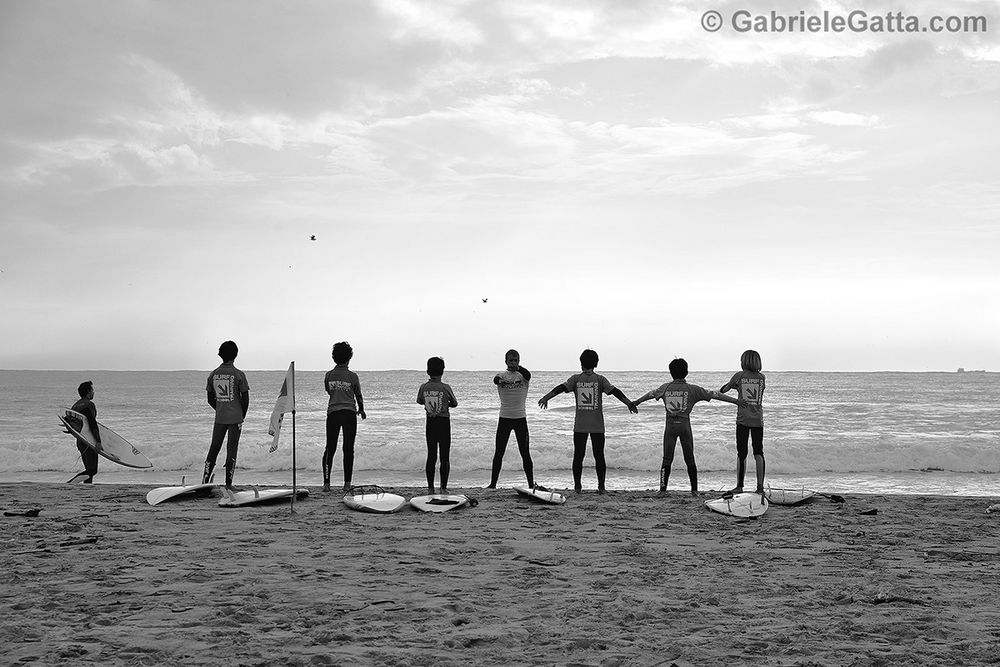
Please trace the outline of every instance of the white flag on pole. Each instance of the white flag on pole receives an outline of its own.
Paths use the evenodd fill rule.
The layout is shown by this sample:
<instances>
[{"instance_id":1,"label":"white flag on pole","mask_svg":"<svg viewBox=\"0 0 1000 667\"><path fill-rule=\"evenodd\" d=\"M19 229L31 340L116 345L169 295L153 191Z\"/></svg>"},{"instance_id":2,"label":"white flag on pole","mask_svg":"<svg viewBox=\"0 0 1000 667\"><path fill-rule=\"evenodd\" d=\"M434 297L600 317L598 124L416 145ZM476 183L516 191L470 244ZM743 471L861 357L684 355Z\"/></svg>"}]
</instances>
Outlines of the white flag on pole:
<instances>
[{"instance_id":1,"label":"white flag on pole","mask_svg":"<svg viewBox=\"0 0 1000 667\"><path fill-rule=\"evenodd\" d=\"M271 416L268 434L274 437L271 445L268 451L273 452L277 450L281 427L285 413L295 411L294 370L294 361L291 362L277 399L276 404Z\"/></svg>"}]
</instances>

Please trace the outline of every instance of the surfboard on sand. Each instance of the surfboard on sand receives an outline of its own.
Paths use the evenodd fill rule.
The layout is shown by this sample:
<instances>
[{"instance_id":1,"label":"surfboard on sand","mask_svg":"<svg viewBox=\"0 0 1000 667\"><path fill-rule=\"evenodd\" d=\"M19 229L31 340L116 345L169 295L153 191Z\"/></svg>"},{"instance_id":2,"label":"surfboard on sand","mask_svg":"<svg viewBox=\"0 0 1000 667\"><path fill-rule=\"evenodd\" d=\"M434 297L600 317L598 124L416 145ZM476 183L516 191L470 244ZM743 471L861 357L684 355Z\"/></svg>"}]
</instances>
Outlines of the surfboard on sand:
<instances>
[{"instance_id":1,"label":"surfboard on sand","mask_svg":"<svg viewBox=\"0 0 1000 667\"><path fill-rule=\"evenodd\" d=\"M547 489L537 485L533 488L525 486L516 486L512 488L519 494L545 503L554 504L562 504L566 502L566 497L562 494Z\"/></svg>"},{"instance_id":2,"label":"surfboard on sand","mask_svg":"<svg viewBox=\"0 0 1000 667\"><path fill-rule=\"evenodd\" d=\"M149 504L154 506L165 501L172 499L195 495L204 496L209 494L216 487L215 482L186 485L183 478L180 486L169 486L154 488L147 493L146 499Z\"/></svg>"},{"instance_id":3,"label":"surfboard on sand","mask_svg":"<svg viewBox=\"0 0 1000 667\"><path fill-rule=\"evenodd\" d=\"M66 431L102 456L114 462L127 467L138 468L151 468L154 464L129 442L99 421L98 423L101 439L101 445L99 449L86 417L81 413L64 407L58 417Z\"/></svg>"},{"instance_id":4,"label":"surfboard on sand","mask_svg":"<svg viewBox=\"0 0 1000 667\"><path fill-rule=\"evenodd\" d=\"M407 502L403 496L386 492L381 487L374 485L352 487L342 500L346 506L357 511L386 514L395 512L406 506Z\"/></svg>"},{"instance_id":5,"label":"surfboard on sand","mask_svg":"<svg viewBox=\"0 0 1000 667\"><path fill-rule=\"evenodd\" d=\"M223 496L217 504L221 507L235 507L271 503L292 497L294 491L290 488L272 489L255 489L233 492L222 486ZM299 488L295 494L297 500L307 497L309 493L308 489Z\"/></svg>"},{"instance_id":6,"label":"surfboard on sand","mask_svg":"<svg viewBox=\"0 0 1000 667\"><path fill-rule=\"evenodd\" d=\"M479 503L464 495L434 494L410 498L409 504L413 507L424 512L439 513L445 512L468 506L473 506Z\"/></svg>"},{"instance_id":7,"label":"surfboard on sand","mask_svg":"<svg viewBox=\"0 0 1000 667\"><path fill-rule=\"evenodd\" d=\"M785 506L792 506L807 502L812 498L817 495L817 492L807 489L778 489L768 488L765 492L765 496L770 504Z\"/></svg>"},{"instance_id":8,"label":"surfboard on sand","mask_svg":"<svg viewBox=\"0 0 1000 667\"><path fill-rule=\"evenodd\" d=\"M727 515L744 518L761 516L767 511L768 502L760 493L738 493L733 495L711 500L705 502L705 506L712 511Z\"/></svg>"}]
</instances>

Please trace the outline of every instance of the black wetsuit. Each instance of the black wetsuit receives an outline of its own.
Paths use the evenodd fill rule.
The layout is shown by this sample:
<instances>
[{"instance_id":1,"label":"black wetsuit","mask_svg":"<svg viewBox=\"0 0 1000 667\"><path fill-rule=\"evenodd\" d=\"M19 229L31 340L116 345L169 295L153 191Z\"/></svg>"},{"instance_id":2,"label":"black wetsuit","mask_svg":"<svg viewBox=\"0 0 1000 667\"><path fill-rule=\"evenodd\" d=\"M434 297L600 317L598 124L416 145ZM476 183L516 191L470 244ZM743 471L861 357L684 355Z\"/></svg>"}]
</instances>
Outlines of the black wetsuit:
<instances>
[{"instance_id":1,"label":"black wetsuit","mask_svg":"<svg viewBox=\"0 0 1000 667\"><path fill-rule=\"evenodd\" d=\"M450 469L450 453L451 433L450 418L445 416L428 416L426 420L426 427L425 431L427 446L427 454L425 470L428 488L434 489L435 468L437 464L438 455L440 452L440 483L442 488L447 488Z\"/></svg>"},{"instance_id":2,"label":"black wetsuit","mask_svg":"<svg viewBox=\"0 0 1000 667\"><path fill-rule=\"evenodd\" d=\"M84 415L87 419L88 424L96 440L97 444L101 444L99 427L97 421L97 407L89 398L81 398L73 405L71 409ZM78 439L77 444L88 479L84 482L89 484L97 473L99 455L95 450Z\"/></svg>"},{"instance_id":3,"label":"black wetsuit","mask_svg":"<svg viewBox=\"0 0 1000 667\"><path fill-rule=\"evenodd\" d=\"M582 475L588 435L590 439L594 458L599 491L605 491L605 486L607 466L605 456L606 437L604 432L573 432L574 453L572 464L575 491L580 492L582 488Z\"/></svg>"},{"instance_id":4,"label":"black wetsuit","mask_svg":"<svg viewBox=\"0 0 1000 667\"><path fill-rule=\"evenodd\" d=\"M692 492L698 492L698 475L694 452L694 442L690 421L682 418L668 419L665 424L663 439L663 456L661 464L661 473L660 486L661 490L665 490L667 486L675 451L676 443L680 440L683 455L688 474Z\"/></svg>"},{"instance_id":5,"label":"black wetsuit","mask_svg":"<svg viewBox=\"0 0 1000 667\"><path fill-rule=\"evenodd\" d=\"M524 414L524 399L531 376L530 371L518 365L519 377L513 382L498 375L493 378L500 391L501 407L495 438L495 451L492 464L490 488L495 488L500 476L504 457L511 433L514 433L529 488L534 486L533 471L533 464L530 453L530 440L527 420ZM520 390L524 394L503 394L505 390ZM519 415L517 416L504 416L505 407L508 411L508 415Z\"/></svg>"},{"instance_id":6,"label":"black wetsuit","mask_svg":"<svg viewBox=\"0 0 1000 667\"><path fill-rule=\"evenodd\" d=\"M354 462L355 444L358 430L357 413L353 410L336 410L327 413L326 426L326 447L322 460L324 485L329 487L333 465L333 461L337 448L339 433L343 430L343 463L345 488L351 485Z\"/></svg>"}]
</instances>

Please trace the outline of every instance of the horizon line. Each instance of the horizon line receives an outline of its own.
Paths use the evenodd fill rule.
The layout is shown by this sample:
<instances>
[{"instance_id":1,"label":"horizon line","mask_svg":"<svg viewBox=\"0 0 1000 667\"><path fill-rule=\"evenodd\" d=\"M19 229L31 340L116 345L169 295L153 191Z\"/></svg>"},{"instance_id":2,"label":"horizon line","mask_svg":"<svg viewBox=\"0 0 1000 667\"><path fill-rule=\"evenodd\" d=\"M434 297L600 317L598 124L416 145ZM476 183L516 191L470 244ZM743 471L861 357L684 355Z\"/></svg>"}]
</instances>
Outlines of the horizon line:
<instances>
[{"instance_id":1,"label":"horizon line","mask_svg":"<svg viewBox=\"0 0 1000 667\"><path fill-rule=\"evenodd\" d=\"M873 370L767 369L760 372L789 373L937 373L960 374L985 374L998 372L984 369L967 369L962 368L953 370L932 369L916 370L883 369ZM167 369L161 368L133 368L129 369L89 368L44 369L32 368L0 368L0 372L163 372L211 372L210 368ZM426 373L425 369L389 368L365 368L354 372L413 372ZM639 372L643 373L656 372L670 372L666 369L632 369L597 369L598 372L619 373ZM446 369L446 372L497 372L497 369ZM726 373L739 371L730 369L704 369L691 372L704 373ZM239 369L245 372L287 372L287 369ZM570 369L537 369L532 373L545 372L578 372ZM298 368L295 370L306 372L324 372L331 369Z\"/></svg>"}]
</instances>

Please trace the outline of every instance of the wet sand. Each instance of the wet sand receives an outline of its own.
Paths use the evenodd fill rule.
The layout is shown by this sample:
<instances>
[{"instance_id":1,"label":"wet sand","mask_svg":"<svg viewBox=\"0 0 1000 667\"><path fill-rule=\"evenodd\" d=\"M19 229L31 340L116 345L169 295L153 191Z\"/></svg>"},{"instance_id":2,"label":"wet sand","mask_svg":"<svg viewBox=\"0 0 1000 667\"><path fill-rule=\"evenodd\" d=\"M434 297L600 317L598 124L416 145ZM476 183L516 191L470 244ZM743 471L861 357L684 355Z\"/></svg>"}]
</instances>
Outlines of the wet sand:
<instances>
[{"instance_id":1,"label":"wet sand","mask_svg":"<svg viewBox=\"0 0 1000 667\"><path fill-rule=\"evenodd\" d=\"M406 509L393 515L363 514L344 507L339 493L325 494L316 489L290 513L288 504L229 509L206 497L148 506L145 485L0 484L0 508L9 514L39 508L38 516L3 516L0 539L3 580L0 597L0 663L7 665L596 665L1000 665L1000 513L986 513L994 498L848 495L842 505L823 499L798 507L773 507L759 520L739 520L712 513L681 491L666 498L635 491L574 495L562 506L539 505L508 490L451 489L477 497L479 506L437 515ZM409 498L421 489L389 489Z\"/></svg>"}]
</instances>

